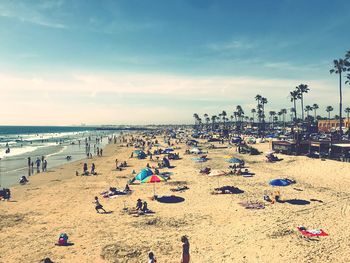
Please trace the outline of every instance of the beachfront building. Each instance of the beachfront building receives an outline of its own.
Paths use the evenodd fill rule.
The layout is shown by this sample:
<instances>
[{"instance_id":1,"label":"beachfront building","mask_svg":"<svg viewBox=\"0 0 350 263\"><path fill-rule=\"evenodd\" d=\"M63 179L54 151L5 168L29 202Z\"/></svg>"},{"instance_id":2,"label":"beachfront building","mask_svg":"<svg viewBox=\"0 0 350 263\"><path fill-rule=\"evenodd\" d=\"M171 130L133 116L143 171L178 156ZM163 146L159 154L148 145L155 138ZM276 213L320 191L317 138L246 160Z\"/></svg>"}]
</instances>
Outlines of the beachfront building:
<instances>
[{"instance_id":1,"label":"beachfront building","mask_svg":"<svg viewBox=\"0 0 350 263\"><path fill-rule=\"evenodd\" d=\"M333 119L329 120L318 120L318 130L324 132L328 132L332 131L339 130L339 119ZM349 128L349 123L350 123L348 119L346 118L347 119L343 119L343 127L347 129Z\"/></svg>"}]
</instances>

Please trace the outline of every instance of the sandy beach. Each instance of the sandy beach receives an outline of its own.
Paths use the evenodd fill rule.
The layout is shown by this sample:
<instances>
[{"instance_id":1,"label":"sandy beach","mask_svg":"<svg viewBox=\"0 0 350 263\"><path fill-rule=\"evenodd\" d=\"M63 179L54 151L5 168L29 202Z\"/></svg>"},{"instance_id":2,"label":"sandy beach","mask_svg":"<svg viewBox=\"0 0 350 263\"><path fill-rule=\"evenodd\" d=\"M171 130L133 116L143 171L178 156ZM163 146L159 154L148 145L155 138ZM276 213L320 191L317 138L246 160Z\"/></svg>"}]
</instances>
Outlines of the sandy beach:
<instances>
[{"instance_id":1,"label":"sandy beach","mask_svg":"<svg viewBox=\"0 0 350 263\"><path fill-rule=\"evenodd\" d=\"M174 168L161 170L173 172L171 180L154 185L157 196L174 194L185 199L183 202L168 204L150 200L153 194L153 184L130 185L133 194L109 199L104 198L99 194L112 186L123 188L132 175L132 170L139 172L149 162L151 166L157 163L129 157L134 148L113 144L107 145L104 151L104 156L76 162L30 177L30 185L12 187L12 202L0 202L0 262L39 262L44 258L49 257L55 262L147 262L148 251L154 251L158 262L180 262L182 248L181 235L189 236L190 246L191 262L347 262L350 257L349 223L350 213L348 206L350 195L350 164L328 160L324 161L302 157L278 155L284 160L274 163L267 163L263 154L255 156L237 154L236 149L216 144L217 148L208 151L209 161L203 164L192 161L193 155L184 155L185 150L189 148L183 143L178 145L181 160L171 161ZM253 210L242 207L238 202L251 201L263 201L264 190L270 192L276 190L267 183L272 179L285 177L296 180L295 184L280 189L281 197L285 202L272 204L265 202L265 209ZM211 177L199 174L199 168L208 166L214 169L227 170L229 164L223 159L227 155L242 158L251 172L255 173L254 177L230 176ZM124 207L134 207L138 198L147 200L149 208L156 213L136 217L123 212ZM309 239L303 238L297 229L300 225L313 229L322 228L329 236ZM244 191L240 194L211 195L211 191L218 186L234 186ZM95 163L98 176L76 176L74 171L82 171L83 162ZM54 246L61 232L67 233L72 246L64 247ZM94 196L99 196L101 202L110 214L97 214L93 202ZM121 161L127 161L130 167L122 171L115 171L115 158ZM169 189L186 184L190 189L176 194ZM270 147L269 142L253 146L265 153ZM200 145L204 150L209 145L203 140Z\"/></svg>"}]
</instances>

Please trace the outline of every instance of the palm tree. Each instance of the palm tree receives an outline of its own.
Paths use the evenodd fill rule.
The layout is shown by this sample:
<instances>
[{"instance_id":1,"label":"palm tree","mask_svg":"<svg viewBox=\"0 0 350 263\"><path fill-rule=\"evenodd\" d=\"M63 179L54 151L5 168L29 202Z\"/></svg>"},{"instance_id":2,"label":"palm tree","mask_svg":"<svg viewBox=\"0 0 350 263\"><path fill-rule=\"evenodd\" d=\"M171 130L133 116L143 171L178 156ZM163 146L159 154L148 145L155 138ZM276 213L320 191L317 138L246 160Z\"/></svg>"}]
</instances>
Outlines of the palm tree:
<instances>
[{"instance_id":1,"label":"palm tree","mask_svg":"<svg viewBox=\"0 0 350 263\"><path fill-rule=\"evenodd\" d=\"M347 71L347 66L349 66L350 64L350 62L345 59L346 60L340 59L338 60L334 60L333 63L333 69L330 70L330 74L334 73L339 75L339 122L340 134L342 134L342 73L346 71Z\"/></svg>"},{"instance_id":2,"label":"palm tree","mask_svg":"<svg viewBox=\"0 0 350 263\"><path fill-rule=\"evenodd\" d=\"M216 121L218 117L215 115L214 114L211 118L212 124L212 130L214 130L215 125L215 121Z\"/></svg>"},{"instance_id":3,"label":"palm tree","mask_svg":"<svg viewBox=\"0 0 350 263\"><path fill-rule=\"evenodd\" d=\"M195 127L198 125L199 115L196 113L194 113L193 116L195 120Z\"/></svg>"},{"instance_id":4,"label":"palm tree","mask_svg":"<svg viewBox=\"0 0 350 263\"><path fill-rule=\"evenodd\" d=\"M256 100L258 104L257 105L258 113L259 111L259 109L261 104L260 104L262 97L262 96L258 94L258 95L255 96L255 100ZM258 115L259 120L259 124L261 122L260 115L262 114Z\"/></svg>"},{"instance_id":5,"label":"palm tree","mask_svg":"<svg viewBox=\"0 0 350 263\"><path fill-rule=\"evenodd\" d=\"M305 107L305 112L307 113L307 117L305 118L309 119L309 112L313 110L312 106L308 105Z\"/></svg>"},{"instance_id":6,"label":"palm tree","mask_svg":"<svg viewBox=\"0 0 350 263\"><path fill-rule=\"evenodd\" d=\"M292 101L294 106L293 109L292 113L293 111L294 113L294 122L296 122L297 118L296 105L296 101L298 98L298 91L296 90L292 91L290 93L291 99L291 103Z\"/></svg>"},{"instance_id":7,"label":"palm tree","mask_svg":"<svg viewBox=\"0 0 350 263\"><path fill-rule=\"evenodd\" d=\"M283 121L283 126L285 129L285 114L287 114L287 109L284 108L282 109L281 110Z\"/></svg>"},{"instance_id":8,"label":"palm tree","mask_svg":"<svg viewBox=\"0 0 350 263\"><path fill-rule=\"evenodd\" d=\"M255 112L256 114L256 109L253 108L251 111L252 115L253 113L252 119L253 117L253 122L254 124Z\"/></svg>"},{"instance_id":9,"label":"palm tree","mask_svg":"<svg viewBox=\"0 0 350 263\"><path fill-rule=\"evenodd\" d=\"M276 114L276 112L275 111L271 111L269 112L270 118L270 122L272 122L272 129L274 126L274 117Z\"/></svg>"},{"instance_id":10,"label":"palm tree","mask_svg":"<svg viewBox=\"0 0 350 263\"><path fill-rule=\"evenodd\" d=\"M314 119L316 122L316 118L317 114L316 113L317 109L319 109L318 103L317 105L315 102L312 106L312 108L314 111Z\"/></svg>"},{"instance_id":11,"label":"palm tree","mask_svg":"<svg viewBox=\"0 0 350 263\"><path fill-rule=\"evenodd\" d=\"M328 114L329 127L330 129L330 112L333 111L333 107L331 106L327 106L326 109L326 111Z\"/></svg>"},{"instance_id":12,"label":"palm tree","mask_svg":"<svg viewBox=\"0 0 350 263\"><path fill-rule=\"evenodd\" d=\"M350 129L349 120L350 108L348 107L345 108L345 113L347 114L347 118L348 132L348 139L350 139Z\"/></svg>"},{"instance_id":13,"label":"palm tree","mask_svg":"<svg viewBox=\"0 0 350 263\"><path fill-rule=\"evenodd\" d=\"M226 118L227 114L226 111L223 110L221 114L223 121L224 129L226 125Z\"/></svg>"},{"instance_id":14,"label":"palm tree","mask_svg":"<svg viewBox=\"0 0 350 263\"><path fill-rule=\"evenodd\" d=\"M302 121L304 121L304 113L303 108L304 110L303 103L303 94L305 93L309 93L307 92L311 89L309 89L308 85L304 84L300 84L300 85L296 87L296 89L298 92L298 99L299 97L301 101L302 117Z\"/></svg>"},{"instance_id":15,"label":"palm tree","mask_svg":"<svg viewBox=\"0 0 350 263\"><path fill-rule=\"evenodd\" d=\"M239 122L239 126L241 130L241 128L244 114L244 112L241 106L239 105L238 104L236 108L237 115Z\"/></svg>"}]
</instances>

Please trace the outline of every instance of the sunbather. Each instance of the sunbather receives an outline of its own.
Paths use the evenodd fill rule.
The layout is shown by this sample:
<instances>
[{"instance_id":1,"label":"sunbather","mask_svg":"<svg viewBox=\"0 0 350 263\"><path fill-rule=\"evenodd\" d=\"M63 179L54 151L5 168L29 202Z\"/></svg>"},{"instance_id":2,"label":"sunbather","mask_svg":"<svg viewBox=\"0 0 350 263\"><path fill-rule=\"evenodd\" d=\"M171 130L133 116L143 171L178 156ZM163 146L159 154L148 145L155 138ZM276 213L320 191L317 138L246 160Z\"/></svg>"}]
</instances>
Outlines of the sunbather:
<instances>
[{"instance_id":1,"label":"sunbather","mask_svg":"<svg viewBox=\"0 0 350 263\"><path fill-rule=\"evenodd\" d=\"M138 210L142 210L142 204L143 206L142 201L141 199L140 199L137 200L136 209Z\"/></svg>"}]
</instances>

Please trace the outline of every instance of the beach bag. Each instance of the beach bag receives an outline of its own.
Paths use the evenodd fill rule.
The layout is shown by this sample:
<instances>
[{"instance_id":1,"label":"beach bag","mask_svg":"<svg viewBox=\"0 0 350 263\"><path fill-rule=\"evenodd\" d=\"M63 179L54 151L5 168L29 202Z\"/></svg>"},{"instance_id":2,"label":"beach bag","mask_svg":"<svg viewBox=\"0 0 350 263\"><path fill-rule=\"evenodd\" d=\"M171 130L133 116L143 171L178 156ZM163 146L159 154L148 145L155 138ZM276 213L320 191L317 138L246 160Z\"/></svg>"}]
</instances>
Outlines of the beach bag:
<instances>
[{"instance_id":1,"label":"beach bag","mask_svg":"<svg viewBox=\"0 0 350 263\"><path fill-rule=\"evenodd\" d=\"M62 246L67 245L68 237L69 236L65 233L61 233L59 237L58 244Z\"/></svg>"}]
</instances>

